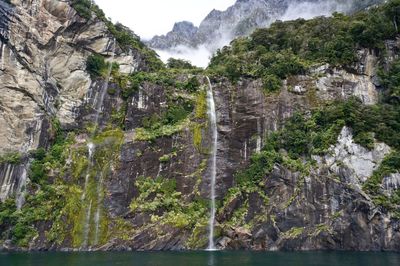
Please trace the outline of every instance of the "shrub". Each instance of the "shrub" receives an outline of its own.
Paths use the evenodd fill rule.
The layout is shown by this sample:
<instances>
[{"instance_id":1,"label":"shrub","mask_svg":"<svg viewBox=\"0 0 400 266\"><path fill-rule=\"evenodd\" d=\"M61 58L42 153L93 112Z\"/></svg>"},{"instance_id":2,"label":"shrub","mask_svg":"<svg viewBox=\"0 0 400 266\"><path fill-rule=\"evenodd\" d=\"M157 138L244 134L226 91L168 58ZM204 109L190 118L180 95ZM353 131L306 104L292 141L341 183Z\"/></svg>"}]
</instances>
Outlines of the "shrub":
<instances>
[{"instance_id":1,"label":"shrub","mask_svg":"<svg viewBox=\"0 0 400 266\"><path fill-rule=\"evenodd\" d=\"M164 124L174 124L179 122L186 118L193 110L194 108L192 103L188 101L183 101L181 100L176 103L172 104L168 109L165 115L164 120Z\"/></svg>"},{"instance_id":2,"label":"shrub","mask_svg":"<svg viewBox=\"0 0 400 266\"><path fill-rule=\"evenodd\" d=\"M94 77L98 77L102 75L107 71L108 65L105 60L103 56L96 54L92 54L87 58L86 69L91 76Z\"/></svg>"},{"instance_id":3,"label":"shrub","mask_svg":"<svg viewBox=\"0 0 400 266\"><path fill-rule=\"evenodd\" d=\"M281 79L280 79L274 75L267 74L262 78L263 86L265 92L274 92L280 90L281 86L282 88L282 83Z\"/></svg>"},{"instance_id":4,"label":"shrub","mask_svg":"<svg viewBox=\"0 0 400 266\"><path fill-rule=\"evenodd\" d=\"M29 173L29 177L32 182L40 184L44 179L46 176L46 171L45 167L44 162L43 160L35 160L31 163Z\"/></svg>"},{"instance_id":5,"label":"shrub","mask_svg":"<svg viewBox=\"0 0 400 266\"><path fill-rule=\"evenodd\" d=\"M194 69L197 68L193 66L189 61L180 59L170 58L169 58L167 62L167 67L173 69Z\"/></svg>"},{"instance_id":6,"label":"shrub","mask_svg":"<svg viewBox=\"0 0 400 266\"><path fill-rule=\"evenodd\" d=\"M22 157L23 156L19 153L17 152L13 152L4 155L0 157L0 163L17 164L21 163Z\"/></svg>"},{"instance_id":7,"label":"shrub","mask_svg":"<svg viewBox=\"0 0 400 266\"><path fill-rule=\"evenodd\" d=\"M37 150L33 151L31 151L31 155L33 159L39 160L43 160L46 156L46 152L47 153L45 149L43 148L38 148Z\"/></svg>"},{"instance_id":8,"label":"shrub","mask_svg":"<svg viewBox=\"0 0 400 266\"><path fill-rule=\"evenodd\" d=\"M382 83L385 87L386 88L385 95L385 100L388 102L395 103L399 103L400 101L400 59L396 59L392 64L389 71L385 72L382 68L378 73L379 77Z\"/></svg>"},{"instance_id":9,"label":"shrub","mask_svg":"<svg viewBox=\"0 0 400 266\"><path fill-rule=\"evenodd\" d=\"M90 0L73 0L72 2L72 6L77 12L80 16L88 20L91 19L92 15L91 14L91 4L92 4Z\"/></svg>"},{"instance_id":10,"label":"shrub","mask_svg":"<svg viewBox=\"0 0 400 266\"><path fill-rule=\"evenodd\" d=\"M184 89L189 92L192 93L197 91L200 87L200 83L197 78L198 77L191 77L184 85Z\"/></svg>"},{"instance_id":11,"label":"shrub","mask_svg":"<svg viewBox=\"0 0 400 266\"><path fill-rule=\"evenodd\" d=\"M385 157L385 158L377 170L375 170L372 176L365 182L363 186L363 190L370 194L376 204L384 207L388 209L392 209L394 205L400 204L398 196L400 195L398 191L396 195L395 193L391 198L381 194L381 185L383 178L389 175L400 171L400 152L395 151Z\"/></svg>"}]
</instances>

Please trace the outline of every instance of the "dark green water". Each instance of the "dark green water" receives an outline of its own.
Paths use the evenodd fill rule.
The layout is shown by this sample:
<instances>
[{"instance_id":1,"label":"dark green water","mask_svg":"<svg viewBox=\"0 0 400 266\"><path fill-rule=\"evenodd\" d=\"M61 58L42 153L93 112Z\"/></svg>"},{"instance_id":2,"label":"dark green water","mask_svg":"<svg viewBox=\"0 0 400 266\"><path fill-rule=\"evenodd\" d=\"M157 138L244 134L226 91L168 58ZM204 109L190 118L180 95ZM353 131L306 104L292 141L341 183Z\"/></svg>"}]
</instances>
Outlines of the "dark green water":
<instances>
[{"instance_id":1,"label":"dark green water","mask_svg":"<svg viewBox=\"0 0 400 266\"><path fill-rule=\"evenodd\" d=\"M111 265L154 266L202 266L207 265L214 266L241 266L245 265L260 266L309 266L400 266L400 253L364 253L342 252L314 252L296 253L270 252L266 253L258 252L120 252L106 252L104 253L13 253L9 254L5 253L0 253L0 265L15 266L45 266L49 265L64 266L74 265L93 266Z\"/></svg>"}]
</instances>

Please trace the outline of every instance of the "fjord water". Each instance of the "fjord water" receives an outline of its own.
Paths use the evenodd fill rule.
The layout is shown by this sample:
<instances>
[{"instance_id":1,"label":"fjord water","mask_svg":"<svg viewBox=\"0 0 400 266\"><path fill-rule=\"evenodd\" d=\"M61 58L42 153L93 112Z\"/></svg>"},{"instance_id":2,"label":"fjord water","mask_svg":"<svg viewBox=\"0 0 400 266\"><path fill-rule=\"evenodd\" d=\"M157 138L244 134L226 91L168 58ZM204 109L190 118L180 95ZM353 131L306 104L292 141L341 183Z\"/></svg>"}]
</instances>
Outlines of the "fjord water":
<instances>
[{"instance_id":1,"label":"fjord water","mask_svg":"<svg viewBox=\"0 0 400 266\"><path fill-rule=\"evenodd\" d=\"M400 265L400 253L382 253L340 252L293 252L289 253L281 252L242 252L238 251L236 252L115 252L93 253L16 253L7 254L5 253L0 253L0 265L19 266L34 266L38 265L45 266L60 265L67 266L74 265L97 266L109 265L126 266L206 266L244 266L248 265L255 266L340 266L396 266Z\"/></svg>"}]
</instances>

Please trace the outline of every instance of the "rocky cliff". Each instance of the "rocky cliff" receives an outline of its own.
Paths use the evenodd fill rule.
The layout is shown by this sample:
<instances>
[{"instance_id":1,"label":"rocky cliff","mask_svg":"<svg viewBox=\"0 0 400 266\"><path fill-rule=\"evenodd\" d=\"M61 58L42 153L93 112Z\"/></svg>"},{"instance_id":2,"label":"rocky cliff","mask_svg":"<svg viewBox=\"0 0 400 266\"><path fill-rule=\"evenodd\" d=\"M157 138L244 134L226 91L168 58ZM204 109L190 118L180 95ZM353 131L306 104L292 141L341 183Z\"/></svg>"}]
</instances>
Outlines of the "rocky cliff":
<instances>
[{"instance_id":1,"label":"rocky cliff","mask_svg":"<svg viewBox=\"0 0 400 266\"><path fill-rule=\"evenodd\" d=\"M220 249L283 250L399 250L400 236L399 208L398 117L396 95L384 77L395 70L400 47L396 38L385 39L381 48L371 49L361 45L356 46L352 63L341 65L328 58L322 62L315 61L295 72L291 70L299 59L283 60L291 66L279 67L286 75L279 75L278 89L271 90L271 74L261 77L244 72L248 66L243 62L237 70L229 64L236 52L245 50L240 42L216 57L207 72L197 69L168 69L162 66L152 52L142 45L135 35L120 25L114 25L105 19L99 9L88 1L60 1L52 0L0 2L0 37L2 44L0 76L1 137L0 192L0 243L5 250L162 250L203 249L207 246L211 178L211 158L212 134L208 117L207 90L212 90L215 99L218 132L216 190L217 205L215 241ZM223 73L221 69L239 74L239 78ZM266 54L261 54L259 62L270 61ZM193 28L188 24L183 26L190 36ZM394 103L381 103L389 95ZM343 18L337 17L325 22L332 23ZM380 121L370 120L378 114ZM250 63L259 63L254 60L244 60ZM277 47L268 43L265 47Z\"/></svg>"},{"instance_id":2,"label":"rocky cliff","mask_svg":"<svg viewBox=\"0 0 400 266\"><path fill-rule=\"evenodd\" d=\"M114 38L104 22L99 19L86 20L78 15L68 1L12 1L10 5L2 0L0 4L1 20L1 86L2 91L1 102L2 109L1 122L1 144L0 153L5 154L17 151L24 154L39 147L47 147L51 140L50 119L57 119L63 128L76 128L80 107L89 102L96 96L94 92L100 81L92 80L86 70L86 58L94 52L109 57ZM134 49L124 50L117 46L113 61L119 63L121 72L129 73L146 68L145 56ZM14 170L7 171L11 180ZM8 193L14 193L12 188Z\"/></svg>"}]
</instances>

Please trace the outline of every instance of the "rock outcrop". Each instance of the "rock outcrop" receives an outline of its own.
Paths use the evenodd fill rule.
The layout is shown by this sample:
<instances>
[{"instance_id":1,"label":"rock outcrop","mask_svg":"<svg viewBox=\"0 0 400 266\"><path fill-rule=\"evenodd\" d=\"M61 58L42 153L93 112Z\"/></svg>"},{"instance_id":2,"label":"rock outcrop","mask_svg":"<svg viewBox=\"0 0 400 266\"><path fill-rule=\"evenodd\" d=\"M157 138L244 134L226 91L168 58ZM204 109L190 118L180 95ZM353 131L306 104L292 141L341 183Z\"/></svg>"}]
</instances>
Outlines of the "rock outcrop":
<instances>
[{"instance_id":1,"label":"rock outcrop","mask_svg":"<svg viewBox=\"0 0 400 266\"><path fill-rule=\"evenodd\" d=\"M249 204L249 209L245 219L249 221L254 220L256 214L264 213L260 222L245 234L232 233L244 229L224 227L222 237L219 242L220 247L226 249L289 250L327 250L331 249L346 250L398 250L400 237L399 226L399 221L386 214L379 211L368 196L361 190L360 184L364 183L363 176L371 174L373 169L377 168L385 154L389 153L389 148L383 144L377 144L373 150L368 152L358 145L353 143L351 131L347 128L343 128L336 146L331 148L333 155L328 155L324 158L315 158L318 164L305 175L300 172L295 172L276 164L271 174L265 181L265 190L271 203L265 211L262 202L255 193ZM396 180L394 175L386 180ZM245 203L239 201L236 205L240 206ZM393 189L397 185L390 185Z\"/></svg>"}]
</instances>

